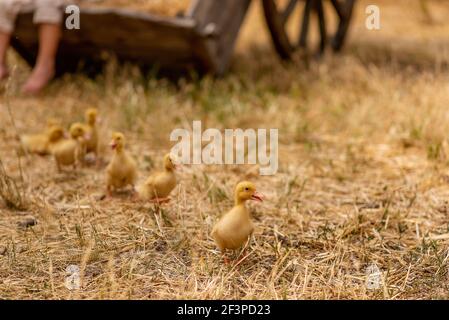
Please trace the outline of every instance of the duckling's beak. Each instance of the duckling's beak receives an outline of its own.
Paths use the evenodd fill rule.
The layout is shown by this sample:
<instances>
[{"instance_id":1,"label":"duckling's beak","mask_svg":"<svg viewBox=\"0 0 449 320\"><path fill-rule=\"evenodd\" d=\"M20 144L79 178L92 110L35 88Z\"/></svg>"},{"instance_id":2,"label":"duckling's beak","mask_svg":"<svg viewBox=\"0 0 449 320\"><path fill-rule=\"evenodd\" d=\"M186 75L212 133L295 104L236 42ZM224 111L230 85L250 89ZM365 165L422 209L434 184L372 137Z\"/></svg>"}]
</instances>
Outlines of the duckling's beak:
<instances>
[{"instance_id":1,"label":"duckling's beak","mask_svg":"<svg viewBox=\"0 0 449 320\"><path fill-rule=\"evenodd\" d=\"M111 140L110 146L112 150L115 150L117 146L117 143L113 140L112 142Z\"/></svg>"},{"instance_id":2,"label":"duckling's beak","mask_svg":"<svg viewBox=\"0 0 449 320\"><path fill-rule=\"evenodd\" d=\"M84 139L87 140L91 140L92 136L91 134L87 133L85 134L84 135Z\"/></svg>"},{"instance_id":3,"label":"duckling's beak","mask_svg":"<svg viewBox=\"0 0 449 320\"><path fill-rule=\"evenodd\" d=\"M251 200L255 200L260 202L264 202L263 201L264 196L256 191L251 197Z\"/></svg>"}]
</instances>

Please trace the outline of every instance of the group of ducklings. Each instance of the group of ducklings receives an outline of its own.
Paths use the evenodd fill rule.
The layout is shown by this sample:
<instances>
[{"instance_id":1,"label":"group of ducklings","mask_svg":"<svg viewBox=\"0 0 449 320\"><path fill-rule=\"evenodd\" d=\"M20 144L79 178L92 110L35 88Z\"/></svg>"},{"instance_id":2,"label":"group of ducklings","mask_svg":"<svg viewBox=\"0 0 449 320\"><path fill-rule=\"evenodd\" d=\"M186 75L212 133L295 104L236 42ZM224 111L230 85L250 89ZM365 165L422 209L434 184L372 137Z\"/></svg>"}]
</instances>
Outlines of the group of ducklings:
<instances>
[{"instance_id":1,"label":"group of ducklings","mask_svg":"<svg viewBox=\"0 0 449 320\"><path fill-rule=\"evenodd\" d=\"M21 142L23 149L30 153L42 155L53 155L59 172L65 167L70 166L76 169L78 165L82 166L86 165L86 155L93 153L98 162L98 138L97 120L98 110L90 107L85 113L85 123L74 123L70 126L69 135L65 133L64 128L55 120L49 120L45 132L38 134L21 136ZM177 185L175 171L178 166L169 154L165 155L163 161L164 167L162 171L152 173L144 182L135 189L137 178L137 163L126 150L126 142L124 134L119 132L113 132L110 146L114 153L105 171L106 175L106 186L107 194L110 198L115 191L131 186L134 194L139 200L161 204L169 201L169 195ZM263 201L263 196L257 192L254 184L245 180L237 184L234 195L235 206L222 216L212 229L211 235L227 262L225 253L227 249L236 250L242 247L249 239L254 229L250 213L245 204L249 200Z\"/></svg>"},{"instance_id":2,"label":"group of ducklings","mask_svg":"<svg viewBox=\"0 0 449 320\"><path fill-rule=\"evenodd\" d=\"M70 126L69 135L66 134L64 128L60 125L56 119L49 119L47 123L47 128L43 133L24 135L20 137L21 144L24 150L29 153L33 153L41 155L53 155L55 159L59 173L64 166L72 166L76 168L78 164L85 165L85 157L87 153L94 153L97 157L98 139L98 134L96 126L97 116L97 110L93 108L87 110L85 115L86 119L86 123L75 123Z\"/></svg>"}]
</instances>

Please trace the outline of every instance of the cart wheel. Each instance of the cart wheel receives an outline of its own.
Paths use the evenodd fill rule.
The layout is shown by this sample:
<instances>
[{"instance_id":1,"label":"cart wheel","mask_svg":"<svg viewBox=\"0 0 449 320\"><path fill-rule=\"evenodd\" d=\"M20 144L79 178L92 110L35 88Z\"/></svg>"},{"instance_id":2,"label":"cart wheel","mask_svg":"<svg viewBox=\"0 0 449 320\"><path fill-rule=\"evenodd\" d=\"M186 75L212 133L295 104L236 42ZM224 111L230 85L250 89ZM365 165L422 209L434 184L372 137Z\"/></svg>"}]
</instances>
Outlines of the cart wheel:
<instances>
[{"instance_id":1,"label":"cart wheel","mask_svg":"<svg viewBox=\"0 0 449 320\"><path fill-rule=\"evenodd\" d=\"M270 0L263 0L263 7L266 20L276 50L283 59L291 59L293 53L299 48L308 48L308 38L312 12L316 13L319 31L319 44L317 49L315 49L318 54L322 54L325 50L328 43L329 34L327 30L325 13L323 0L288 0L286 5L283 9L278 3L282 1ZM331 38L330 44L335 51L340 50L344 43L350 22L355 0L330 0L333 10L336 14L338 23L337 30L330 34ZM296 41L287 33L287 22L295 10L298 6L302 6L302 18L298 40ZM304 5L299 4L305 1Z\"/></svg>"}]
</instances>

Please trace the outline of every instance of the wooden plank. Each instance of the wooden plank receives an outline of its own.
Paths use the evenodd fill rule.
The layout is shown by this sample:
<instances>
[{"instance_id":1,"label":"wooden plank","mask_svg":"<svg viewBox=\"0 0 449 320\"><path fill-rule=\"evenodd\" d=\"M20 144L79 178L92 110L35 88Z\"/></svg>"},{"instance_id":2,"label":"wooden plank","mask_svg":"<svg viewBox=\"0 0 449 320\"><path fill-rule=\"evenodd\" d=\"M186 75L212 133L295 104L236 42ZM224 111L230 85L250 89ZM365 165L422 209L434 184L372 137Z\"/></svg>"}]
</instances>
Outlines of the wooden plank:
<instances>
[{"instance_id":1,"label":"wooden plank","mask_svg":"<svg viewBox=\"0 0 449 320\"><path fill-rule=\"evenodd\" d=\"M200 0L192 14L192 18L196 21L198 32L202 33L207 39L205 45L207 51L211 62L214 65L215 73L219 75L223 74L229 66L230 60L240 28L249 6L251 0L225 0L221 1L205 0Z\"/></svg>"},{"instance_id":2,"label":"wooden plank","mask_svg":"<svg viewBox=\"0 0 449 320\"><path fill-rule=\"evenodd\" d=\"M221 62L220 66L217 73L222 74L228 69L235 44L240 29L249 7L251 0L239 0L233 2L233 6L227 21L223 21L221 36L218 42L219 44L218 50Z\"/></svg>"},{"instance_id":3,"label":"wooden plank","mask_svg":"<svg viewBox=\"0 0 449 320\"><path fill-rule=\"evenodd\" d=\"M158 64L166 67L184 65L194 66L202 71L207 71L216 74L223 74L227 68L239 30L251 0L195 0L186 17L163 17L120 8L86 8L81 10L81 30L64 30L58 55L58 72L73 71L74 66L84 60L89 61L94 64L101 62L104 51L114 53L119 60L128 60L144 66ZM32 24L32 12L26 12L19 15L12 45L31 65L35 61L38 45L36 26Z\"/></svg>"},{"instance_id":4,"label":"wooden plank","mask_svg":"<svg viewBox=\"0 0 449 320\"><path fill-rule=\"evenodd\" d=\"M90 8L82 11L80 30L64 30L58 54L58 74L67 71L73 71L75 65L84 60L94 64L102 63L104 52L113 52L119 60L130 61L146 66L156 64L175 68L181 65L197 65L202 66L201 58L191 45L195 42L201 41L200 35L196 31L193 19L157 17L145 14L131 12L121 9ZM28 12L20 15L17 21L17 27L12 40L12 45L25 59L30 64L34 63L38 46L38 40L36 27L32 22L32 13Z\"/></svg>"}]
</instances>

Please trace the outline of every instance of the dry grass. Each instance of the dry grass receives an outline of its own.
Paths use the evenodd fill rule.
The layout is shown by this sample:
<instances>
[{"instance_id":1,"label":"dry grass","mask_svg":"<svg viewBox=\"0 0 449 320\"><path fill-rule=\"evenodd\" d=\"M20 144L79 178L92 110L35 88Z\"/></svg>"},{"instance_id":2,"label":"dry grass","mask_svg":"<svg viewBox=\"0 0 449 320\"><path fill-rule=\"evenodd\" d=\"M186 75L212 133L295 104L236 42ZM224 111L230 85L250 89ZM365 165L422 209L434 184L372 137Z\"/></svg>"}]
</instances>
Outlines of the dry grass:
<instances>
[{"instance_id":1,"label":"dry grass","mask_svg":"<svg viewBox=\"0 0 449 320\"><path fill-rule=\"evenodd\" d=\"M0 207L0 298L91 299L168 299L183 298L204 299L229 298L246 299L424 299L448 297L449 183L448 145L449 57L449 23L442 18L448 14L449 6L443 1L429 1L434 23L426 23L418 1L382 1L382 31L371 32L364 29L364 0L359 3L351 37L344 54L326 56L322 62L281 64L260 32L264 27L258 7L254 6L242 33L232 70L224 79L181 80L175 84L162 79L143 77L132 67L118 68L111 64L108 70L94 81L77 74L55 82L42 97L35 99L18 96L18 85L28 72L20 61L14 73L10 100L18 132L36 131L43 127L47 117L59 117L67 124L80 119L85 108L95 104L102 115L103 142L107 142L111 130L123 130L130 139L130 151L138 158L142 181L170 147L168 138L172 128L189 127L193 120L203 120L203 127L280 128L280 170L275 176L259 177L248 166L209 167L192 165L180 173L180 183L170 203L161 209L132 202L126 193L106 202L95 200L104 190L104 174L92 168L57 175L52 159L28 156L23 161L24 179L32 205L25 212ZM238 266L224 265L209 234L213 224L232 204L232 188L241 179L252 179L268 199L261 205L251 206L256 227L247 258ZM2 102L0 129L0 154L8 176L18 176L15 131ZM82 290L69 291L64 287L65 270L70 263L81 267ZM383 286L378 290L368 290L365 285L365 269L374 262L382 270ZM33 215L39 224L27 229L16 227L25 215Z\"/></svg>"}]
</instances>

